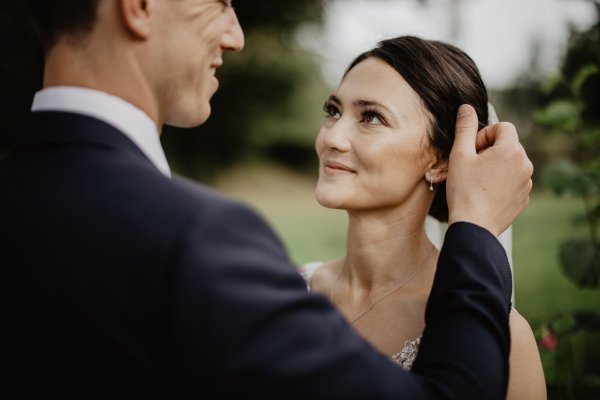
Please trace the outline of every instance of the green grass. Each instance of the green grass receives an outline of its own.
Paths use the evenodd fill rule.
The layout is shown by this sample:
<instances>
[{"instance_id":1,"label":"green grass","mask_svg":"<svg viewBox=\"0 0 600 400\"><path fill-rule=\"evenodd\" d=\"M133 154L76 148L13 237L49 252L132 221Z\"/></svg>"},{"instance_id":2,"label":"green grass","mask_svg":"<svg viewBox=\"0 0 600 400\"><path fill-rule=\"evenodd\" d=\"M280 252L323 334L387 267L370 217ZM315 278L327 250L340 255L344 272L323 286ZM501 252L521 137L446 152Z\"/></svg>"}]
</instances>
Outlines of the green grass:
<instances>
[{"instance_id":1,"label":"green grass","mask_svg":"<svg viewBox=\"0 0 600 400\"><path fill-rule=\"evenodd\" d=\"M582 309L600 311L600 289L580 289L564 276L560 269L558 261L558 247L562 241L574 235L585 236L587 232L585 226L575 226L572 222L576 215L584 212L581 200L570 197L557 197L549 192L533 192L529 205L516 221L513 228L513 262L515 286L515 301L518 309L532 324L536 325L557 315L577 309Z\"/></svg>"},{"instance_id":2,"label":"green grass","mask_svg":"<svg viewBox=\"0 0 600 400\"><path fill-rule=\"evenodd\" d=\"M535 190L526 209L518 218L513 227L513 260L516 306L534 328L545 321L561 313L577 309L593 309L600 312L600 289L579 289L566 278L559 269L557 256L558 246L561 241L575 233L586 234L584 227L574 227L571 220L584 209L578 199L566 197L558 198L549 193ZM322 208L314 198L314 179L274 165L256 164L233 170L219 179L215 186L224 192L248 202L261 212L279 234L288 250L291 258L297 265L311 261L335 258L343 254L347 221L345 212Z\"/></svg>"},{"instance_id":3,"label":"green grass","mask_svg":"<svg viewBox=\"0 0 600 400\"><path fill-rule=\"evenodd\" d=\"M529 205L513 225L513 247L512 251L515 288L515 304L520 313L527 319L535 332L546 322L562 314L577 310L593 310L600 313L600 289L579 289L561 273L558 261L558 246L565 239L573 235L587 235L585 227L572 225L572 219L584 209L579 199L566 197L560 198L544 191L533 191ZM250 203L267 219L282 239L289 252L291 259L297 264L338 257L345 251L346 215L343 211L324 209L314 199L314 179L277 166L262 164L257 164L233 170L221 177L215 186L223 192ZM565 382L573 382L574 377L583 377L599 369L600 350L598 332L583 332L560 339L560 351L553 353L541 349L544 368L549 386L549 399L563 399L553 392L561 391ZM597 398L585 396L572 398Z\"/></svg>"},{"instance_id":4,"label":"green grass","mask_svg":"<svg viewBox=\"0 0 600 400\"><path fill-rule=\"evenodd\" d=\"M343 211L327 209L319 205L314 198L315 180L276 165L257 164L233 170L221 177L215 185L220 191L250 203L265 217L282 239L293 261L298 265L312 261L335 258L343 254L345 247L345 238L347 223L346 213Z\"/></svg>"}]
</instances>

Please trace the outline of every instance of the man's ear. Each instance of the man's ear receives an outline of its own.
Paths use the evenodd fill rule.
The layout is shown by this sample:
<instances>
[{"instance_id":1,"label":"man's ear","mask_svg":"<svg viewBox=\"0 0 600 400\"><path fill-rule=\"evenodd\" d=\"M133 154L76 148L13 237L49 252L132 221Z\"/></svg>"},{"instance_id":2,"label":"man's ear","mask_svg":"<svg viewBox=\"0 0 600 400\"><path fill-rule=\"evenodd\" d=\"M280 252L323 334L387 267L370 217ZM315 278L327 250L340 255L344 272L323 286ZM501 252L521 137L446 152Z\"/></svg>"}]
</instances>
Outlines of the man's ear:
<instances>
[{"instance_id":1,"label":"man's ear","mask_svg":"<svg viewBox=\"0 0 600 400\"><path fill-rule=\"evenodd\" d=\"M150 35L151 27L151 18L153 10L153 0L118 0L120 4L120 9L125 26L131 34L141 39L145 39Z\"/></svg>"},{"instance_id":2,"label":"man's ear","mask_svg":"<svg viewBox=\"0 0 600 400\"><path fill-rule=\"evenodd\" d=\"M442 182L446 180L448 173L448 159L441 158L437 155L429 164L426 171L426 175L431 178L434 184Z\"/></svg>"}]
</instances>

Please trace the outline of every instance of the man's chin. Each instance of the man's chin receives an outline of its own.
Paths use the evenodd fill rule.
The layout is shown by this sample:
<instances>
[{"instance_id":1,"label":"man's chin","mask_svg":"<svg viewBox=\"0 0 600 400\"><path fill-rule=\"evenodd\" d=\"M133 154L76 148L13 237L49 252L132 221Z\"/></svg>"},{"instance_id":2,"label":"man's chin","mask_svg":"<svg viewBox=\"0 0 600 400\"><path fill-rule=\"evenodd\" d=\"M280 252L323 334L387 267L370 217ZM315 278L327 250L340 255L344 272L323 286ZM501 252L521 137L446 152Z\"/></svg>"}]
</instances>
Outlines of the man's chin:
<instances>
[{"instance_id":1,"label":"man's chin","mask_svg":"<svg viewBox=\"0 0 600 400\"><path fill-rule=\"evenodd\" d=\"M211 113L211 109L210 105L206 105L200 112L196 110L196 112L190 113L186 113L186 115L183 115L178 118L175 118L171 121L167 121L166 124L176 127L181 128L191 128L199 126L205 123L209 118Z\"/></svg>"}]
</instances>

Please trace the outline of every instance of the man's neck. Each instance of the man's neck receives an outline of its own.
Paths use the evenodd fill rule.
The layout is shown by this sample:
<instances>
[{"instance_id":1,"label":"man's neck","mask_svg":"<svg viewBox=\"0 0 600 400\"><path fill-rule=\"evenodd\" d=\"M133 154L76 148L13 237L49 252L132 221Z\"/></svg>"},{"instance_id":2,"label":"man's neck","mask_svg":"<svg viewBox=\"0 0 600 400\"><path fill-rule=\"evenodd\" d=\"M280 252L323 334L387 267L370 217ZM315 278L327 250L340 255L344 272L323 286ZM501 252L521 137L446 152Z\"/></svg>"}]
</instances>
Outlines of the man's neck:
<instances>
[{"instance_id":1,"label":"man's neck","mask_svg":"<svg viewBox=\"0 0 600 400\"><path fill-rule=\"evenodd\" d=\"M103 44L94 44L94 37L89 37L89 43L72 43L66 39L60 40L46 55L44 78L44 87L63 86L72 86L93 89L119 97L145 112L155 123L160 133L162 125L159 120L158 105L151 91L147 80L134 52L125 45L121 49L111 48Z\"/></svg>"}]
</instances>

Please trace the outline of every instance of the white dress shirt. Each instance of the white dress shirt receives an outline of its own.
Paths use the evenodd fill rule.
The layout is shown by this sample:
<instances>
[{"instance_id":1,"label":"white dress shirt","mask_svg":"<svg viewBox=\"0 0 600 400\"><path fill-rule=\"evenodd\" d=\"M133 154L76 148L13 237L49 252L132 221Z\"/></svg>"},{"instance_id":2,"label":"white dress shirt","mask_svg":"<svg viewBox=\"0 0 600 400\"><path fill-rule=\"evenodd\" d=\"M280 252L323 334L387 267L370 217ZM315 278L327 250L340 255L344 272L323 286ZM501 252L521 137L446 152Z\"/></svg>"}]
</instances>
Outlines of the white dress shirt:
<instances>
[{"instance_id":1,"label":"white dress shirt","mask_svg":"<svg viewBox=\"0 0 600 400\"><path fill-rule=\"evenodd\" d=\"M86 88L66 86L60 86L43 89L35 94L32 105L32 111L57 111L75 113L90 116L111 125L123 133L138 146L141 151L145 154L161 173L169 177L172 175L160 142L159 133L154 121L144 112L130 103L118 97L102 92Z\"/></svg>"}]
</instances>

